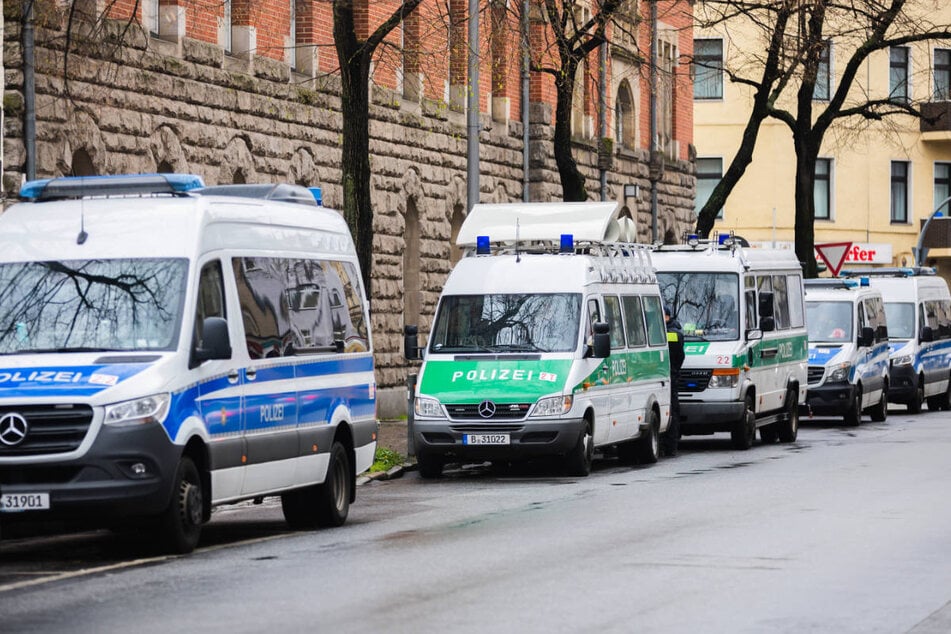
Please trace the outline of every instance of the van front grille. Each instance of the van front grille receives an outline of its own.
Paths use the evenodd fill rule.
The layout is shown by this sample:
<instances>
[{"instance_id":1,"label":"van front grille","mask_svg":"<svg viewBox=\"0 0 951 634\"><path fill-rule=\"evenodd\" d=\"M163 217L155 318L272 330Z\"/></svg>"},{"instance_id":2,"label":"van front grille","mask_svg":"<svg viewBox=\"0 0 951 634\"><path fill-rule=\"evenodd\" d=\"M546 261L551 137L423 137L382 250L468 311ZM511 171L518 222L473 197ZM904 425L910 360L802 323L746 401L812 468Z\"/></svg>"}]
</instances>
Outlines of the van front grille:
<instances>
[{"instance_id":1,"label":"van front grille","mask_svg":"<svg viewBox=\"0 0 951 634\"><path fill-rule=\"evenodd\" d=\"M705 390L708 386L713 371L709 369L681 369L678 382L678 392L700 392Z\"/></svg>"},{"instance_id":2,"label":"van front grille","mask_svg":"<svg viewBox=\"0 0 951 634\"><path fill-rule=\"evenodd\" d=\"M446 409L451 420L496 421L500 420L521 420L525 418L531 406L531 403L517 403L507 404L485 402L474 404L446 404ZM490 403L490 407L485 404Z\"/></svg>"},{"instance_id":3,"label":"van front grille","mask_svg":"<svg viewBox=\"0 0 951 634\"><path fill-rule=\"evenodd\" d=\"M93 418L93 409L87 405L57 404L55 405L10 405L0 407L0 457L25 456L65 453L78 449L89 429Z\"/></svg>"},{"instance_id":4,"label":"van front grille","mask_svg":"<svg viewBox=\"0 0 951 634\"><path fill-rule=\"evenodd\" d=\"M824 366L815 366L809 365L807 373L807 380L808 384L818 384L821 380L824 374L825 369Z\"/></svg>"}]
</instances>

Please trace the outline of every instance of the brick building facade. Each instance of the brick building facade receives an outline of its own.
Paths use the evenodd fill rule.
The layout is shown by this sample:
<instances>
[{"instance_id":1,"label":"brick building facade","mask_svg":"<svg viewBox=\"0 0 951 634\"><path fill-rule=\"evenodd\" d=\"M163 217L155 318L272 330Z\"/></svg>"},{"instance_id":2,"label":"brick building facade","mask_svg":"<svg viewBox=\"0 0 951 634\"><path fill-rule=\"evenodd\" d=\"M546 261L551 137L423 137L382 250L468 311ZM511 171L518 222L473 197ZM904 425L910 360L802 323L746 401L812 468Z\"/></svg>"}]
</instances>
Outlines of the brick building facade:
<instances>
[{"instance_id":1,"label":"brick building facade","mask_svg":"<svg viewBox=\"0 0 951 634\"><path fill-rule=\"evenodd\" d=\"M35 6L35 176L170 171L200 174L207 183L286 181L324 188L324 205L339 208L342 203L338 64L332 36L332 4L326 0L233 0L211 4L185 0L75 0L70 37L66 38L70 3L38 0ZM374 64L370 120L372 188L374 201L374 264L371 303L382 413L402 408L408 365L402 357L402 324L415 323L427 333L442 285L458 253L450 243L466 211L466 136L467 0L426 1L387 39ZM521 201L526 180L531 201L560 200L561 188L553 154L554 85L549 75L536 72L530 75L529 175L524 175L519 20L500 4L486 2L480 17L480 202ZM635 223L639 241L650 240L649 96L647 3L630 3L628 29L613 32L607 71L608 137L613 140L607 165L607 193ZM692 53L691 2L658 1L658 138L666 164L657 187L659 237L676 236L693 223L692 105L689 66L679 59ZM3 187L8 203L26 173L29 145L24 140L25 93L20 3L4 3L4 54L5 64ZM572 123L576 160L586 178L590 199L600 199L597 52L579 77ZM399 5L396 0L358 0L358 30L368 33ZM538 62L549 52L550 29L536 5L531 14L531 47ZM624 185L639 184L640 198L624 198Z\"/></svg>"}]
</instances>

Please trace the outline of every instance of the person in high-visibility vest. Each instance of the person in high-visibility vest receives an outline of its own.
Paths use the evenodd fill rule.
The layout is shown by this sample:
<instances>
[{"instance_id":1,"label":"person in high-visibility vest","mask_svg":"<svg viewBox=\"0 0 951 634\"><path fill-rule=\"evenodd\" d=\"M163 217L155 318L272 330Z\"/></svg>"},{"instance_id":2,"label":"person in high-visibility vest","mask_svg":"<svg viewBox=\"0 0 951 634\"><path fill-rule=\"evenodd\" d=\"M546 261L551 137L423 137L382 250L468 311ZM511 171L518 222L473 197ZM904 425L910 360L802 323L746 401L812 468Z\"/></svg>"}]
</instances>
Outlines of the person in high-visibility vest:
<instances>
[{"instance_id":1,"label":"person in high-visibility vest","mask_svg":"<svg viewBox=\"0 0 951 634\"><path fill-rule=\"evenodd\" d=\"M666 455L673 456L677 454L680 435L680 417L679 398L678 394L680 371L685 358L684 341L684 333L680 322L673 316L670 305L665 304L664 313L667 330L667 338L670 357L671 389L671 419L667 430L661 438L661 448Z\"/></svg>"}]
</instances>

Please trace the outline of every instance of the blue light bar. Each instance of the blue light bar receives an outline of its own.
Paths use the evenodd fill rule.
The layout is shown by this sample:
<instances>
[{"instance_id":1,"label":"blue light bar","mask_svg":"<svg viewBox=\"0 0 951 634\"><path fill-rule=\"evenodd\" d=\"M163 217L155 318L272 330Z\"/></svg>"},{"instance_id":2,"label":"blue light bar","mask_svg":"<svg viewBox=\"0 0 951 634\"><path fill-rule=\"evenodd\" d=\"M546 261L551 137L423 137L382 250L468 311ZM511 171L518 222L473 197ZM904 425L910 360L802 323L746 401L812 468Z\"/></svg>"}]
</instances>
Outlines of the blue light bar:
<instances>
[{"instance_id":1,"label":"blue light bar","mask_svg":"<svg viewBox=\"0 0 951 634\"><path fill-rule=\"evenodd\" d=\"M860 285L863 287L869 287L870 285L870 279L867 277L864 277L860 278Z\"/></svg>"},{"instance_id":2,"label":"blue light bar","mask_svg":"<svg viewBox=\"0 0 951 634\"><path fill-rule=\"evenodd\" d=\"M322 192L320 187L311 187L308 188L319 206L322 206Z\"/></svg>"},{"instance_id":3,"label":"blue light bar","mask_svg":"<svg viewBox=\"0 0 951 634\"><path fill-rule=\"evenodd\" d=\"M91 197L163 194L183 194L205 187L201 176L185 174L125 174L125 175L62 177L25 182L21 188L19 197L39 201Z\"/></svg>"},{"instance_id":4,"label":"blue light bar","mask_svg":"<svg viewBox=\"0 0 951 634\"><path fill-rule=\"evenodd\" d=\"M726 233L720 233L718 237L718 245L722 246L725 243L729 240L730 236L730 234Z\"/></svg>"},{"instance_id":5,"label":"blue light bar","mask_svg":"<svg viewBox=\"0 0 951 634\"><path fill-rule=\"evenodd\" d=\"M486 255L490 254L490 243L489 236L477 236L477 244L476 253L480 255Z\"/></svg>"},{"instance_id":6,"label":"blue light bar","mask_svg":"<svg viewBox=\"0 0 951 634\"><path fill-rule=\"evenodd\" d=\"M574 249L573 234L561 234L560 239L560 246L559 253L573 253Z\"/></svg>"}]
</instances>

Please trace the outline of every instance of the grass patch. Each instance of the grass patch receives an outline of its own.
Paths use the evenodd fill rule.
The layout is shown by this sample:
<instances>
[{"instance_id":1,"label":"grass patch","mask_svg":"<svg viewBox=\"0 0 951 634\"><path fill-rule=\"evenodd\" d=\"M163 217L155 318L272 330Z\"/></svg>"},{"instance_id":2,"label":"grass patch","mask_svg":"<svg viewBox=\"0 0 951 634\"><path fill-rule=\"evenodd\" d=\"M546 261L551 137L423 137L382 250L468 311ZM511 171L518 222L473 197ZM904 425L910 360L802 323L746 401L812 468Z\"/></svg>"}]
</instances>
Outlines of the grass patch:
<instances>
[{"instance_id":1,"label":"grass patch","mask_svg":"<svg viewBox=\"0 0 951 634\"><path fill-rule=\"evenodd\" d=\"M374 461L368 472L380 472L387 471L393 467L404 463L404 457L390 448L377 446Z\"/></svg>"}]
</instances>

